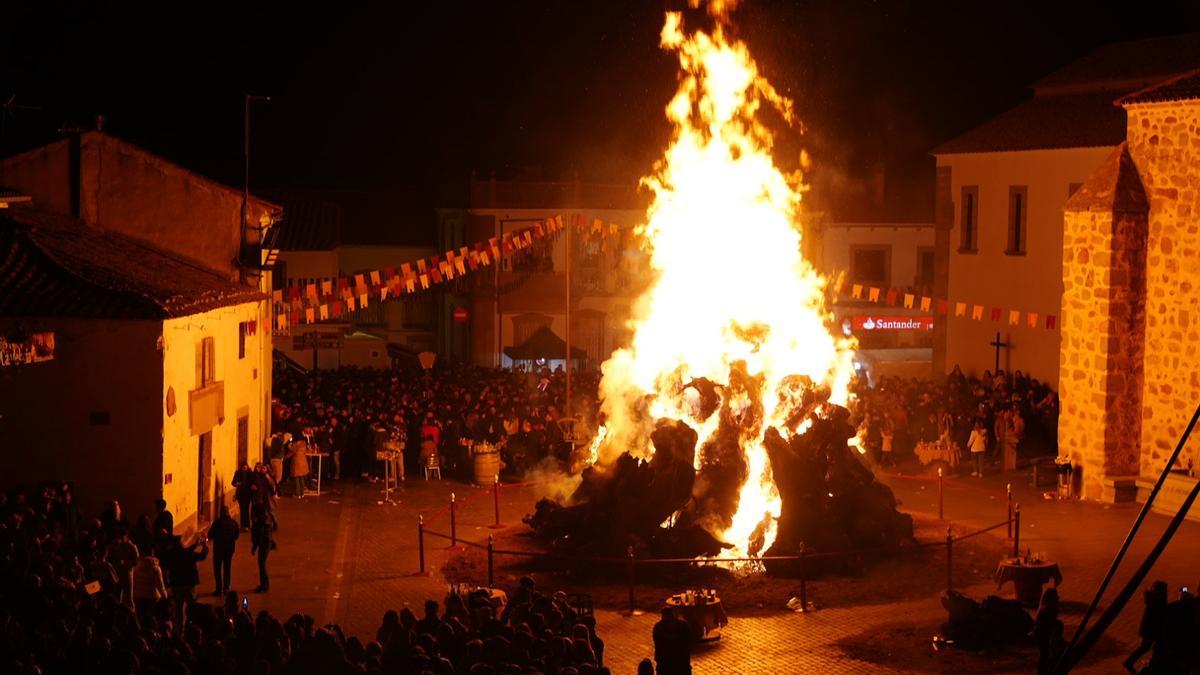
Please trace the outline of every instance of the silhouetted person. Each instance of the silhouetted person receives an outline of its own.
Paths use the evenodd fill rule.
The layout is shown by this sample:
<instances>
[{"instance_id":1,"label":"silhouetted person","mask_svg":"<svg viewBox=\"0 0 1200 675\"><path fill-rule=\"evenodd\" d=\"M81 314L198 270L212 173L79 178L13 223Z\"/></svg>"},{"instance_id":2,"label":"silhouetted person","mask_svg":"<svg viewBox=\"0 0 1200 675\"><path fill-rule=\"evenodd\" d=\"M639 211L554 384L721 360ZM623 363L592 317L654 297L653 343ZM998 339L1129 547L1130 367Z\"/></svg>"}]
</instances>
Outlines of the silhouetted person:
<instances>
[{"instance_id":1,"label":"silhouetted person","mask_svg":"<svg viewBox=\"0 0 1200 675\"><path fill-rule=\"evenodd\" d=\"M231 583L232 560L234 555L237 540L240 535L239 524L229 516L227 508L223 504L220 508L220 514L210 527L208 534L208 538L212 545L213 567L215 588L213 592L213 596L220 596L229 591Z\"/></svg>"},{"instance_id":2,"label":"silhouetted person","mask_svg":"<svg viewBox=\"0 0 1200 675\"><path fill-rule=\"evenodd\" d=\"M248 531L251 523L251 503L255 490L255 476L248 463L243 463L233 477L232 482L234 489L234 495L239 507L240 524L242 531Z\"/></svg>"},{"instance_id":3,"label":"silhouetted person","mask_svg":"<svg viewBox=\"0 0 1200 675\"><path fill-rule=\"evenodd\" d=\"M155 515L152 525L152 533L154 545L160 547L164 547L170 544L174 535L174 521L173 514L168 510L166 501L160 498L154 501Z\"/></svg>"},{"instance_id":4,"label":"silhouetted person","mask_svg":"<svg viewBox=\"0 0 1200 675\"><path fill-rule=\"evenodd\" d=\"M252 554L257 554L259 577L259 584L255 592L265 592L269 590L269 577L267 567L267 562L270 551L276 546L272 536L273 524L267 514L265 506L260 503L253 506L253 517L251 529Z\"/></svg>"},{"instance_id":5,"label":"silhouetted person","mask_svg":"<svg viewBox=\"0 0 1200 675\"><path fill-rule=\"evenodd\" d=\"M1033 635L1039 651L1037 670L1038 675L1045 675L1053 672L1062 647L1063 624L1058 618L1059 599L1056 588L1048 588L1043 593L1040 605L1035 620Z\"/></svg>"},{"instance_id":6,"label":"silhouetted person","mask_svg":"<svg viewBox=\"0 0 1200 675\"><path fill-rule=\"evenodd\" d=\"M198 564L208 556L208 546L203 540L197 541L190 546L185 546L180 537L176 536L171 544L164 553L161 563L165 567L170 594L176 605L176 620L181 622L188 605L195 601L196 595L195 591L200 582Z\"/></svg>"},{"instance_id":7,"label":"silhouetted person","mask_svg":"<svg viewBox=\"0 0 1200 675\"><path fill-rule=\"evenodd\" d=\"M1189 669L1190 663L1194 658L1196 607L1195 599L1185 587L1177 600L1169 603L1166 607L1163 633L1155 643L1151 660L1147 671L1154 673L1181 673L1196 672Z\"/></svg>"},{"instance_id":8,"label":"silhouetted person","mask_svg":"<svg viewBox=\"0 0 1200 675\"><path fill-rule=\"evenodd\" d=\"M432 636L436 636L438 627L442 624L438 616L438 610L439 606L437 602L433 600L427 600L424 605L425 611L425 616L417 622L416 628L418 634L427 634Z\"/></svg>"},{"instance_id":9,"label":"silhouetted person","mask_svg":"<svg viewBox=\"0 0 1200 675\"><path fill-rule=\"evenodd\" d=\"M678 618L672 608L664 607L661 614L661 619L653 626L654 658L657 672L661 675L691 675L690 655L690 631L686 621Z\"/></svg>"},{"instance_id":10,"label":"silhouetted person","mask_svg":"<svg viewBox=\"0 0 1200 675\"><path fill-rule=\"evenodd\" d=\"M1135 667L1137 662L1154 647L1155 643L1163 638L1166 630L1168 595L1168 584L1163 581L1157 581L1144 591L1144 599L1145 607L1139 628L1140 644L1123 663L1124 667L1131 672L1137 672Z\"/></svg>"}]
</instances>

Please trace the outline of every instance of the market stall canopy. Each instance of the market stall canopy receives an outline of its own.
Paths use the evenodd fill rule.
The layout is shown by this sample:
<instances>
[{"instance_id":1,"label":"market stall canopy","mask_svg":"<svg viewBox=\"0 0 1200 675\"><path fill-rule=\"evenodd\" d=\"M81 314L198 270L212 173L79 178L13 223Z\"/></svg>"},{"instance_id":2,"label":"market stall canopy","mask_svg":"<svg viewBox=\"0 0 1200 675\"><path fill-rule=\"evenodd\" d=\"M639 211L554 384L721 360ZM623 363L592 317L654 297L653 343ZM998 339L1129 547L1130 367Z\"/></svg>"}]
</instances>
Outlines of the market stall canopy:
<instances>
[{"instance_id":1,"label":"market stall canopy","mask_svg":"<svg viewBox=\"0 0 1200 675\"><path fill-rule=\"evenodd\" d=\"M562 360L566 358L566 342L547 326L542 326L520 345L505 348L503 352L513 360L535 360L539 359L554 360ZM586 350L576 347L571 347L571 360L581 360L587 357Z\"/></svg>"}]
</instances>

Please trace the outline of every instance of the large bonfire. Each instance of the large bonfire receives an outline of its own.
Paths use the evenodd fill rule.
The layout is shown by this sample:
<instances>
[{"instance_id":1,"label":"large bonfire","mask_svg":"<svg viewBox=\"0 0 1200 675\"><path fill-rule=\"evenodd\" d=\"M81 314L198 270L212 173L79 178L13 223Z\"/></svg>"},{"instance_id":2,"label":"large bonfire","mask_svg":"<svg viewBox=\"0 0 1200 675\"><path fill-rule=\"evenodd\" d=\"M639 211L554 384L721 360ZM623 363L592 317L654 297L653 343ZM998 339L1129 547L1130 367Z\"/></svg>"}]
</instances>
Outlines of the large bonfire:
<instances>
[{"instance_id":1,"label":"large bonfire","mask_svg":"<svg viewBox=\"0 0 1200 675\"><path fill-rule=\"evenodd\" d=\"M823 279L802 256L800 217L802 175L782 171L772 159L773 137L759 116L773 110L784 123L797 126L791 101L780 95L759 72L745 44L730 37L729 2L714 2L708 7L713 29L685 32L681 13L667 13L660 44L679 55L680 86L665 110L674 128L672 143L644 183L654 194L641 235L655 278L632 309L632 341L603 364L602 392L606 431L593 446L592 466L566 508L547 502L530 521L536 529L574 544L611 535L599 548L618 548L623 540L652 538L665 545L650 548L689 555L719 553L727 557L759 556L774 544L785 508L775 474L784 464L827 474L846 461L858 464L845 445L851 432L843 410L852 371L853 342L832 335ZM807 492L824 491L827 475L817 475ZM801 460L803 454L822 455L818 466Z\"/></svg>"}]
</instances>

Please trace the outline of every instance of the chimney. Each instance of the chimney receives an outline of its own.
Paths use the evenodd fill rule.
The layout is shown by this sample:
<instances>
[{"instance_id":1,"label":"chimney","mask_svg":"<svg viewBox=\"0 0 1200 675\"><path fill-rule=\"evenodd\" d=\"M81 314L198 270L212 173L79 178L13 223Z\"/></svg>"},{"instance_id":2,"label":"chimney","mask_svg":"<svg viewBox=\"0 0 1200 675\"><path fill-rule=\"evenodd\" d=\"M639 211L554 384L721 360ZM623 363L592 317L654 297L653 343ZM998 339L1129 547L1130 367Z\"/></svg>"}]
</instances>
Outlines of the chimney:
<instances>
[{"instance_id":1,"label":"chimney","mask_svg":"<svg viewBox=\"0 0 1200 675\"><path fill-rule=\"evenodd\" d=\"M74 218L79 219L81 213L82 169L82 157L81 134L79 130L69 130L68 135L68 172L67 179L70 215Z\"/></svg>"}]
</instances>

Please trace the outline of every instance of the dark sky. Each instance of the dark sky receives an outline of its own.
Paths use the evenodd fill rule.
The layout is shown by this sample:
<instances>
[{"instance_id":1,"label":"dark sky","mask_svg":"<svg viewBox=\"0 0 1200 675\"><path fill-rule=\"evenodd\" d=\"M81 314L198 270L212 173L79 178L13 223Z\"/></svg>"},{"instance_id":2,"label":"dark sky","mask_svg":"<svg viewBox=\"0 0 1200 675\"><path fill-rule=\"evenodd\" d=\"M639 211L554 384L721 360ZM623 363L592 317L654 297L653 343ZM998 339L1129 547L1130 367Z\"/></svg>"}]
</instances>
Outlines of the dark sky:
<instances>
[{"instance_id":1,"label":"dark sky","mask_svg":"<svg viewBox=\"0 0 1200 675\"><path fill-rule=\"evenodd\" d=\"M574 0L435 2L209 3L58 2L53 0L15 0L7 4L0 30L0 97L38 110L14 109L5 117L0 151L6 154L55 138L59 127L105 113L110 131L203 173L237 185L240 181L242 95L248 93L271 95L274 101L256 108L254 183L277 186L410 188L425 191L464 186L471 170L553 178L578 172L585 180L632 180L646 172L668 137L661 109L674 91L675 58L656 46L664 8L683 5L677 1ZM881 157L896 175L931 173L927 149L1024 98L1027 83L1105 42L1200 30L1200 3L994 2L815 0L744 0L735 17L738 30L778 89L792 97L809 130L805 138L783 137L783 148L799 143L813 151L819 170L854 175Z\"/></svg>"}]
</instances>

